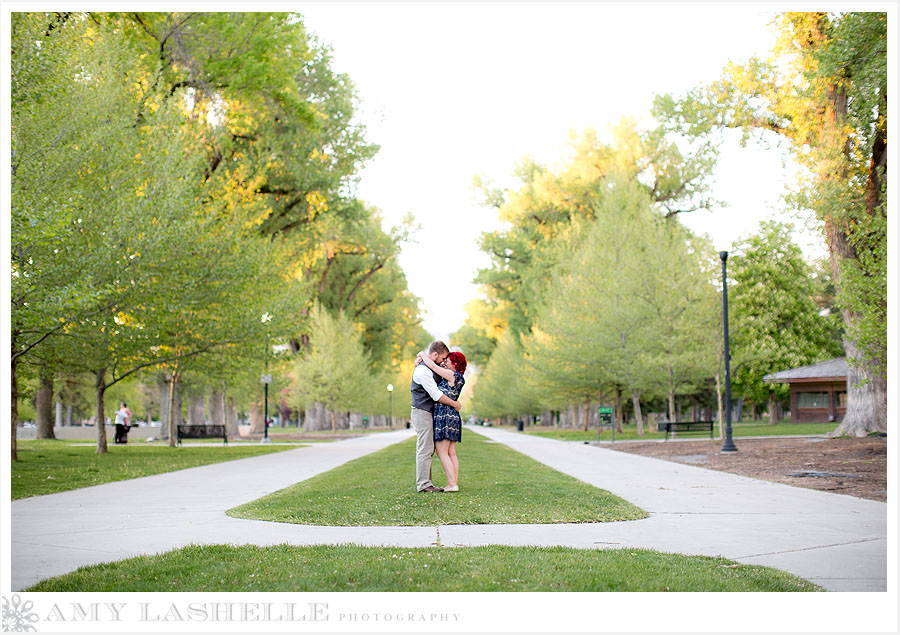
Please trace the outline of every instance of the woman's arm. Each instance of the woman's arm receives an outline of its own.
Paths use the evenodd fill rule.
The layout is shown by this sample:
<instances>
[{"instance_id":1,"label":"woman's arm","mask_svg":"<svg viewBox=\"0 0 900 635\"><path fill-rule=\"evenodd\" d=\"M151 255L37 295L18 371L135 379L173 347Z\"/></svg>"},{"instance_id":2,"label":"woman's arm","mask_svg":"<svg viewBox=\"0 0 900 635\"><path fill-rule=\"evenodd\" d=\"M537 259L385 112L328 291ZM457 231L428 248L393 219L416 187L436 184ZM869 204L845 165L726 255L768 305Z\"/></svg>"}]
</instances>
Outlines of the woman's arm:
<instances>
[{"instance_id":1,"label":"woman's arm","mask_svg":"<svg viewBox=\"0 0 900 635\"><path fill-rule=\"evenodd\" d=\"M436 373L445 379L447 379L449 384L453 387L455 380L455 376L453 371L442 367L438 365L429 357L421 353L417 359L421 359L429 369Z\"/></svg>"}]
</instances>

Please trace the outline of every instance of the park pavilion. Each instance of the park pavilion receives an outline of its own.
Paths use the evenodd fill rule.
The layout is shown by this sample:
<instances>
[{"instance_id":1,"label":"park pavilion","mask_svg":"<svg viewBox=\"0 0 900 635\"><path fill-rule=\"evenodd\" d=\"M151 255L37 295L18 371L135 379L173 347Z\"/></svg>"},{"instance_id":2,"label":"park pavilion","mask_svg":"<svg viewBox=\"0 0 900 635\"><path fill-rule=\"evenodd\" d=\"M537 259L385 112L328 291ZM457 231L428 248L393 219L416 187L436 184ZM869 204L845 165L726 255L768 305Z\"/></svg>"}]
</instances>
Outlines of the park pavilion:
<instances>
[{"instance_id":1,"label":"park pavilion","mask_svg":"<svg viewBox=\"0 0 900 635\"><path fill-rule=\"evenodd\" d=\"M770 383L788 383L790 388L790 410L792 423L807 422L840 422L845 414L847 402L847 364L845 356L830 360L765 375L763 381Z\"/></svg>"}]
</instances>

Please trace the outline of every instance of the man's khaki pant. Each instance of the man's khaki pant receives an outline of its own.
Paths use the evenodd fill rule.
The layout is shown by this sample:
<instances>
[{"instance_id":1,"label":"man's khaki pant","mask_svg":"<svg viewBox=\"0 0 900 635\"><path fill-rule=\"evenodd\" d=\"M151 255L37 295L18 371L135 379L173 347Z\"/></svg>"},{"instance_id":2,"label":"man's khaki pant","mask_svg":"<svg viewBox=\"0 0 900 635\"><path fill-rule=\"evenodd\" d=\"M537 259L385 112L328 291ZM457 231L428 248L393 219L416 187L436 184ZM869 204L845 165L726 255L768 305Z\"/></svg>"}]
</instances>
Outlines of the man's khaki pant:
<instances>
[{"instance_id":1,"label":"man's khaki pant","mask_svg":"<svg viewBox=\"0 0 900 635\"><path fill-rule=\"evenodd\" d=\"M411 420L417 436L416 443L416 488L420 491L433 484L431 471L432 461L432 456L434 452L433 427L433 420L432 413L416 408L411 409Z\"/></svg>"}]
</instances>

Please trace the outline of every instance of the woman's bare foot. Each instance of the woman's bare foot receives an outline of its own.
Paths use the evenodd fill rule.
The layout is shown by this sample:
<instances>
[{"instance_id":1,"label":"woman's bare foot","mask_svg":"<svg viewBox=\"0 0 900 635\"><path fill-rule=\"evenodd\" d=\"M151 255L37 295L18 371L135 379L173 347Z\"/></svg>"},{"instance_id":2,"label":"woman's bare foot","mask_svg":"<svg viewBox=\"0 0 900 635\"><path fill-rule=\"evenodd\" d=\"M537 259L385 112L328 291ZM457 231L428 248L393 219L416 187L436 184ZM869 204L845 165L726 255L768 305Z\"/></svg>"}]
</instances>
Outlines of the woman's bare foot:
<instances>
[{"instance_id":1,"label":"woman's bare foot","mask_svg":"<svg viewBox=\"0 0 900 635\"><path fill-rule=\"evenodd\" d=\"M455 492L459 491L459 489L458 485L454 485L452 486L448 486L443 488L444 492Z\"/></svg>"}]
</instances>

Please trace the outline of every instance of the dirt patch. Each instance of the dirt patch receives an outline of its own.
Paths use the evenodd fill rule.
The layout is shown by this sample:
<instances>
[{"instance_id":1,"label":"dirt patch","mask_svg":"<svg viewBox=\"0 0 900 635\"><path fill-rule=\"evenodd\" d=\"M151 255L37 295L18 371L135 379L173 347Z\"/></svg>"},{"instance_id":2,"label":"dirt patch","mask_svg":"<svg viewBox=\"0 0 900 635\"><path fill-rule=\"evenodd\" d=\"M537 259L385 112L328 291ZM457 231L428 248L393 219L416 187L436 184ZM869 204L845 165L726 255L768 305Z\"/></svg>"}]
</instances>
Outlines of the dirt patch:
<instances>
[{"instance_id":1,"label":"dirt patch","mask_svg":"<svg viewBox=\"0 0 900 635\"><path fill-rule=\"evenodd\" d=\"M887 442L885 438L866 437L829 439L819 438L739 439L734 442L739 452L731 454L721 454L722 440L714 440L626 443L602 446L607 448L694 465L760 479L885 502L887 498ZM838 476L790 476L794 474L811 472L826 473Z\"/></svg>"}]
</instances>

